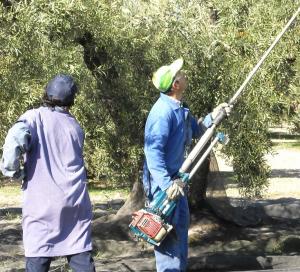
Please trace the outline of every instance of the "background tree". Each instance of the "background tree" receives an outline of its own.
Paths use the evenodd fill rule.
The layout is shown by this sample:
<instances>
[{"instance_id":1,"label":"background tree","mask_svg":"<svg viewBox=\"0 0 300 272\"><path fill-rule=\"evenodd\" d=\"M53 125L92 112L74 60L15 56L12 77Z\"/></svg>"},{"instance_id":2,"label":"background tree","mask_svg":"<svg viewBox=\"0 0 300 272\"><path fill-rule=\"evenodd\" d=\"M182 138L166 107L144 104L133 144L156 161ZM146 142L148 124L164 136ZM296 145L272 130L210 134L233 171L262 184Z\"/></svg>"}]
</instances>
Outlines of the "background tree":
<instances>
[{"instance_id":1,"label":"background tree","mask_svg":"<svg viewBox=\"0 0 300 272\"><path fill-rule=\"evenodd\" d=\"M0 141L2 146L7 130L23 111L40 103L41 91L52 76L60 72L71 73L80 84L80 94L72 111L84 127L86 134L85 154L89 177L104 186L130 186L139 178L143 157L143 128L147 114L158 95L151 83L152 72L161 65L169 63L180 56L184 57L190 84L186 99L193 112L200 118L220 102L228 101L297 7L297 3L291 0L271 2L238 0L186 1L159 0L145 1L104 1L89 0L75 1L62 0L52 1L2 1L0 15L0 109L2 113L0 125ZM223 150L228 158L232 158L238 184L245 195L258 196L267 184L269 170L263 156L272 150L267 128L283 121L294 123L295 129L299 129L299 106L300 101L299 82L299 27L294 27L285 36L248 87L230 117L220 129L229 134L232 142Z\"/></svg>"}]
</instances>

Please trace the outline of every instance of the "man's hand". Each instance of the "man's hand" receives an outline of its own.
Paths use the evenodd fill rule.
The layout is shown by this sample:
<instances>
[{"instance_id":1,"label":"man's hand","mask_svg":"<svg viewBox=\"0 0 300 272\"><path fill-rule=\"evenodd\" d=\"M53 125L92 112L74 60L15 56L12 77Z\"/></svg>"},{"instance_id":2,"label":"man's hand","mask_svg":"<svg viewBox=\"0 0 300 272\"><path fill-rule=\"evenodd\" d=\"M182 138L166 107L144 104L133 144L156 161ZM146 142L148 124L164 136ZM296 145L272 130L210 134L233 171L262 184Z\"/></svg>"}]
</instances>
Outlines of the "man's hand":
<instances>
[{"instance_id":1,"label":"man's hand","mask_svg":"<svg viewBox=\"0 0 300 272\"><path fill-rule=\"evenodd\" d=\"M231 112L232 108L232 105L229 106L228 103L223 103L219 104L216 108L215 107L212 113L211 114L212 118L215 119L221 109L224 109L226 113L226 116L229 116Z\"/></svg>"},{"instance_id":2,"label":"man's hand","mask_svg":"<svg viewBox=\"0 0 300 272\"><path fill-rule=\"evenodd\" d=\"M169 200L175 200L179 198L180 197L185 195L184 191L185 183L179 178L177 179L175 179L170 187L166 190L166 194L167 194Z\"/></svg>"}]
</instances>

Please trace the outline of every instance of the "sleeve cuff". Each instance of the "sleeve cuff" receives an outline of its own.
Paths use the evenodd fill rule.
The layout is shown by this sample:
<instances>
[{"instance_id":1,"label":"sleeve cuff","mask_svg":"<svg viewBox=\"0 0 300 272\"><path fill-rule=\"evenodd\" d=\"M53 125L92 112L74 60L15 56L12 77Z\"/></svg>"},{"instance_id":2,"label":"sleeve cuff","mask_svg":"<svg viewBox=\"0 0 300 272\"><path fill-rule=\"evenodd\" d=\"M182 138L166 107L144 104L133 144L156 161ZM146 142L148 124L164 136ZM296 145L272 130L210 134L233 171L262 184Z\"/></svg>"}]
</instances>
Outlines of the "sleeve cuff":
<instances>
[{"instance_id":1,"label":"sleeve cuff","mask_svg":"<svg viewBox=\"0 0 300 272\"><path fill-rule=\"evenodd\" d=\"M206 116L202 123L206 128L208 128L212 126L213 120L211 113L207 115Z\"/></svg>"}]
</instances>

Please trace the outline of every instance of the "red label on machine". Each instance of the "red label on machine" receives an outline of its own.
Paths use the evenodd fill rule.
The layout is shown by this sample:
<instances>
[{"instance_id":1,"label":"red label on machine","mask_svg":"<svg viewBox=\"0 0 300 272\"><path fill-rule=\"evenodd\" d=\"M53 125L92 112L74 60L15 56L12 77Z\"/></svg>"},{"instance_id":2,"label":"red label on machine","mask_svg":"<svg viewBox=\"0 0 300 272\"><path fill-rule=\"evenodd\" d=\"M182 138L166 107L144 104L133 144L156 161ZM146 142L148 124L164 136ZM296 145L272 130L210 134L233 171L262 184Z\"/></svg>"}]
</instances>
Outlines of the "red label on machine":
<instances>
[{"instance_id":1,"label":"red label on machine","mask_svg":"<svg viewBox=\"0 0 300 272\"><path fill-rule=\"evenodd\" d=\"M151 239L155 239L160 231L163 229L165 229L162 222L160 217L154 214L147 212L144 210L140 210L140 211L133 213L133 220L131 223L132 226L136 227L151 238Z\"/></svg>"}]
</instances>

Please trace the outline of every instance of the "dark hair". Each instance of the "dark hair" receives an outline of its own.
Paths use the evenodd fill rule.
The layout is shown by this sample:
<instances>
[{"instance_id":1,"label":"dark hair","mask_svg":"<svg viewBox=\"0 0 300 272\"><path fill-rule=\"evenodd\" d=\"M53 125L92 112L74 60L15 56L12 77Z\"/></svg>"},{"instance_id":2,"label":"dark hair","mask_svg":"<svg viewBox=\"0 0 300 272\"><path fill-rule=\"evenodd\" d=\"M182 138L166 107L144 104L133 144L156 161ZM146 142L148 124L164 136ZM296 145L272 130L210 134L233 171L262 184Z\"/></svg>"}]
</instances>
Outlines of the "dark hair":
<instances>
[{"instance_id":1,"label":"dark hair","mask_svg":"<svg viewBox=\"0 0 300 272\"><path fill-rule=\"evenodd\" d=\"M74 98L67 102L63 102L57 99L51 98L53 97L48 97L47 93L45 91L42 97L42 102L45 106L52 107L58 106L63 107L70 107L74 105Z\"/></svg>"}]
</instances>

